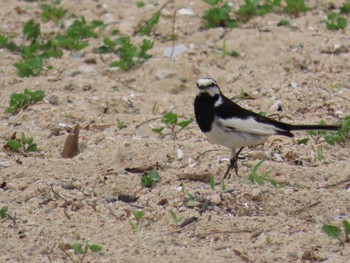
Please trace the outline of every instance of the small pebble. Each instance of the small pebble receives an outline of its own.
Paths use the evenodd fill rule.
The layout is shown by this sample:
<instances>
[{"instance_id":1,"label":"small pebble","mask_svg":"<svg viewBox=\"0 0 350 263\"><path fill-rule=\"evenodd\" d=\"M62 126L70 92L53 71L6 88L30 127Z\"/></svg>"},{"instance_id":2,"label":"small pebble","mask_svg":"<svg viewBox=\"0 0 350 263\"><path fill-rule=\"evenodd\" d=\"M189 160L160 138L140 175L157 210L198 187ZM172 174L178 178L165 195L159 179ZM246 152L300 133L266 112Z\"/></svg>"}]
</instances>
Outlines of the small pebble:
<instances>
[{"instance_id":1,"label":"small pebble","mask_svg":"<svg viewBox=\"0 0 350 263\"><path fill-rule=\"evenodd\" d=\"M71 190L75 189L75 186L70 182L65 182L61 184L61 186L62 188L67 190Z\"/></svg>"},{"instance_id":2,"label":"small pebble","mask_svg":"<svg viewBox=\"0 0 350 263\"><path fill-rule=\"evenodd\" d=\"M117 200L117 198L113 196L110 196L106 197L107 204L108 203L115 203Z\"/></svg>"}]
</instances>

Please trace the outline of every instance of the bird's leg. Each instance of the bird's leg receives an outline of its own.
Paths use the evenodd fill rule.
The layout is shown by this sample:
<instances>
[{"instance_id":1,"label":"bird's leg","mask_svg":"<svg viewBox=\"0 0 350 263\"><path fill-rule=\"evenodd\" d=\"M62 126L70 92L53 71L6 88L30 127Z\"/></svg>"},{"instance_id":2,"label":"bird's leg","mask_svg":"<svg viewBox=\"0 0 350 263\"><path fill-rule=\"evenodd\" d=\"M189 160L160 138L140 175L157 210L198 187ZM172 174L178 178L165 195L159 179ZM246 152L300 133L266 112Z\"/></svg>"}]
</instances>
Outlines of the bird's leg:
<instances>
[{"instance_id":1,"label":"bird's leg","mask_svg":"<svg viewBox=\"0 0 350 263\"><path fill-rule=\"evenodd\" d=\"M228 175L228 180L230 177L230 172L233 168L235 171L236 175L238 175L238 168L237 159L241 158L239 156L239 155L243 149L245 147L241 147L236 153L236 149L233 148L232 151L231 155L230 162L229 166L222 180L224 180Z\"/></svg>"}]
</instances>

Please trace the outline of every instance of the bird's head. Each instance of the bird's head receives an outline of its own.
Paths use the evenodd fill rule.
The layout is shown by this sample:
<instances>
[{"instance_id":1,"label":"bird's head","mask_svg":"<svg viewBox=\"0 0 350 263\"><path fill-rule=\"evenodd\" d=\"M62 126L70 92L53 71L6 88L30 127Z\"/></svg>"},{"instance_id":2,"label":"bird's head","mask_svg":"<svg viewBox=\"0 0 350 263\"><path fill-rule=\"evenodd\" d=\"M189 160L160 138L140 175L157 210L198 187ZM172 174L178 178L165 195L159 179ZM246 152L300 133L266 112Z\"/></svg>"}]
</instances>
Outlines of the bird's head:
<instances>
[{"instance_id":1,"label":"bird's head","mask_svg":"<svg viewBox=\"0 0 350 263\"><path fill-rule=\"evenodd\" d=\"M198 92L197 90L197 95L206 94L207 94L212 97L214 97L221 94L220 88L215 80L210 78L200 78L202 79L198 79L196 85L197 83Z\"/></svg>"}]
</instances>

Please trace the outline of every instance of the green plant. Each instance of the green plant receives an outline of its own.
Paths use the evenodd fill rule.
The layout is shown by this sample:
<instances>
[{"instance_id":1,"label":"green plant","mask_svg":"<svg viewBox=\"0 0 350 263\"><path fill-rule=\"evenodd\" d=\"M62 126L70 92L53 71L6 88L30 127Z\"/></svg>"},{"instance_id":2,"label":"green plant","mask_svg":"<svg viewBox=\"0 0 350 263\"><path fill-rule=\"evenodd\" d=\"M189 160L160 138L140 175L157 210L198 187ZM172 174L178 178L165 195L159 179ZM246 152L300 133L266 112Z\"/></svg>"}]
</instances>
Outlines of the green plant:
<instances>
[{"instance_id":1,"label":"green plant","mask_svg":"<svg viewBox=\"0 0 350 263\"><path fill-rule=\"evenodd\" d=\"M147 39L143 39L142 44L138 46L134 45L131 41L130 36L123 36L113 40L108 38L104 38L103 43L105 44L94 51L101 54L110 53L114 53L119 56L119 60L111 62L109 65L111 67L117 67L124 70L128 70L137 65L152 57L153 56L147 53L148 50L152 49L154 42Z\"/></svg>"},{"instance_id":2,"label":"green plant","mask_svg":"<svg viewBox=\"0 0 350 263\"><path fill-rule=\"evenodd\" d=\"M180 132L190 124L193 122L193 118L187 119L180 121L178 115L174 113L170 112L164 114L162 119L161 121L165 126L166 127L154 128L151 130L157 133L164 135L163 132L165 128L169 128L171 132L170 135L172 139L176 139L178 133ZM176 128L178 127L179 129Z\"/></svg>"},{"instance_id":3,"label":"green plant","mask_svg":"<svg viewBox=\"0 0 350 263\"><path fill-rule=\"evenodd\" d=\"M96 244L87 244L89 243L84 244L84 245L78 242L74 243L70 246L73 251L78 259L78 260L73 259L65 250L64 248L60 247L60 248L68 257L73 263L80 262L78 263L83 263L85 258L94 253L96 253L102 251L102 249L100 245Z\"/></svg>"},{"instance_id":4,"label":"green plant","mask_svg":"<svg viewBox=\"0 0 350 263\"><path fill-rule=\"evenodd\" d=\"M8 206L3 206L0 210L0 218L3 219L8 218L10 215L8 210Z\"/></svg>"},{"instance_id":5,"label":"green plant","mask_svg":"<svg viewBox=\"0 0 350 263\"><path fill-rule=\"evenodd\" d=\"M283 18L278 22L277 26L290 26L290 24L289 20L288 20L284 18Z\"/></svg>"},{"instance_id":6,"label":"green plant","mask_svg":"<svg viewBox=\"0 0 350 263\"><path fill-rule=\"evenodd\" d=\"M26 137L24 133L22 131L21 136L21 138L16 138L16 133L13 135L11 139L6 142L6 146L13 150L18 151L22 148L24 152L32 152L37 151L37 145L31 137Z\"/></svg>"},{"instance_id":7,"label":"green plant","mask_svg":"<svg viewBox=\"0 0 350 263\"><path fill-rule=\"evenodd\" d=\"M258 174L258 170L262 164L266 161L266 159L262 159L264 160L259 161L252 169L251 173L248 179L249 180L253 183L256 183L263 186L264 182L268 182L272 184L275 187L279 187L279 184L274 180L269 178L268 176L270 172L271 171L266 172L261 175Z\"/></svg>"},{"instance_id":8,"label":"green plant","mask_svg":"<svg viewBox=\"0 0 350 263\"><path fill-rule=\"evenodd\" d=\"M333 12L329 14L328 13L327 18L326 25L327 29L334 30L343 29L347 27L347 19L339 14L340 13Z\"/></svg>"},{"instance_id":9,"label":"green plant","mask_svg":"<svg viewBox=\"0 0 350 263\"><path fill-rule=\"evenodd\" d=\"M239 57L240 54L236 51L235 50L229 51L227 50L226 39L225 41L224 39L222 48L220 48L220 52L221 50L223 54L223 57L226 57L228 55L234 57Z\"/></svg>"},{"instance_id":10,"label":"green plant","mask_svg":"<svg viewBox=\"0 0 350 263\"><path fill-rule=\"evenodd\" d=\"M30 105L31 105L40 101L45 97L45 93L41 90L31 91L29 89L25 89L23 93L15 93L11 94L10 99L9 106L5 110L6 113L10 113L14 114L19 112L21 109L25 109Z\"/></svg>"},{"instance_id":11,"label":"green plant","mask_svg":"<svg viewBox=\"0 0 350 263\"><path fill-rule=\"evenodd\" d=\"M158 171L154 170L152 170L141 176L141 185L148 188L152 187L156 181L157 182L161 180L159 179L161 179Z\"/></svg>"},{"instance_id":12,"label":"green plant","mask_svg":"<svg viewBox=\"0 0 350 263\"><path fill-rule=\"evenodd\" d=\"M169 212L171 216L172 219L176 225L180 224L180 223L183 219L183 217L178 217L171 209Z\"/></svg>"},{"instance_id":13,"label":"green plant","mask_svg":"<svg viewBox=\"0 0 350 263\"><path fill-rule=\"evenodd\" d=\"M350 242L350 225L349 221L345 220L344 219L342 223L344 231L343 229L343 232L339 227L332 225L327 224L322 226L322 231L328 236L335 239L339 240L341 244L348 243Z\"/></svg>"},{"instance_id":14,"label":"green plant","mask_svg":"<svg viewBox=\"0 0 350 263\"><path fill-rule=\"evenodd\" d=\"M309 134L316 144L319 144L325 141L327 143L331 145L339 144L345 147L345 142L346 138L350 137L350 116L346 116L341 123L340 129L339 130L335 132L325 131L310 131L308 132ZM323 120L319 121L320 125L326 125L326 122Z\"/></svg>"},{"instance_id":15,"label":"green plant","mask_svg":"<svg viewBox=\"0 0 350 263\"><path fill-rule=\"evenodd\" d=\"M341 13L346 14L350 14L350 0L346 0L343 4L340 9Z\"/></svg>"},{"instance_id":16,"label":"green plant","mask_svg":"<svg viewBox=\"0 0 350 263\"><path fill-rule=\"evenodd\" d=\"M131 226L133 230L140 230L141 228L142 221L145 214L145 212L141 210L135 210L133 213L134 218L136 222L130 221L129 222L129 223Z\"/></svg>"},{"instance_id":17,"label":"green plant","mask_svg":"<svg viewBox=\"0 0 350 263\"><path fill-rule=\"evenodd\" d=\"M140 2L136 2L137 7L139 8L143 8L145 5L146 4L142 1L138 1Z\"/></svg>"},{"instance_id":18,"label":"green plant","mask_svg":"<svg viewBox=\"0 0 350 263\"><path fill-rule=\"evenodd\" d=\"M222 4L222 0L203 0L206 2L210 5L211 5L211 9L207 10L202 18L203 18L204 22L204 27L207 28L224 27L233 28L238 27L238 23L235 19L231 18L230 14L231 10L231 6L227 3Z\"/></svg>"},{"instance_id":19,"label":"green plant","mask_svg":"<svg viewBox=\"0 0 350 263\"><path fill-rule=\"evenodd\" d=\"M209 180L211 190L214 190L215 188L215 184L216 186L215 180L213 176L210 176L210 182Z\"/></svg>"},{"instance_id":20,"label":"green plant","mask_svg":"<svg viewBox=\"0 0 350 263\"><path fill-rule=\"evenodd\" d=\"M224 191L226 190L226 185L224 180L222 180L221 185L221 190Z\"/></svg>"},{"instance_id":21,"label":"green plant","mask_svg":"<svg viewBox=\"0 0 350 263\"><path fill-rule=\"evenodd\" d=\"M52 5L46 4L42 4L40 7L42 11L41 15L41 19L44 23L50 20L53 20L56 25L57 25L60 20L66 15L67 11L67 10L62 7L58 7L59 3L60 5L60 0L52 0Z\"/></svg>"},{"instance_id":22,"label":"green plant","mask_svg":"<svg viewBox=\"0 0 350 263\"><path fill-rule=\"evenodd\" d=\"M117 128L120 130L126 128L127 126L124 122L117 120Z\"/></svg>"},{"instance_id":23,"label":"green plant","mask_svg":"<svg viewBox=\"0 0 350 263\"><path fill-rule=\"evenodd\" d=\"M261 0L245 0L245 3L239 7L239 8L236 12L237 15L244 21L245 21L254 16L262 16L273 11L275 8L280 6L280 4L281 0L267 0L262 4L260 4Z\"/></svg>"},{"instance_id":24,"label":"green plant","mask_svg":"<svg viewBox=\"0 0 350 263\"><path fill-rule=\"evenodd\" d=\"M158 25L161 13L162 12L158 11L148 20L143 23L136 29L135 34L145 35L149 36L153 32L157 25Z\"/></svg>"},{"instance_id":25,"label":"green plant","mask_svg":"<svg viewBox=\"0 0 350 263\"><path fill-rule=\"evenodd\" d=\"M317 149L317 159L318 161L322 161L324 158L323 150L323 146L321 144Z\"/></svg>"},{"instance_id":26,"label":"green plant","mask_svg":"<svg viewBox=\"0 0 350 263\"><path fill-rule=\"evenodd\" d=\"M303 13L308 11L308 9L307 5L306 5L304 0L285 0L286 4L286 6L284 6L283 11L286 13L291 14L296 16L300 14L299 13L303 12Z\"/></svg>"}]
</instances>

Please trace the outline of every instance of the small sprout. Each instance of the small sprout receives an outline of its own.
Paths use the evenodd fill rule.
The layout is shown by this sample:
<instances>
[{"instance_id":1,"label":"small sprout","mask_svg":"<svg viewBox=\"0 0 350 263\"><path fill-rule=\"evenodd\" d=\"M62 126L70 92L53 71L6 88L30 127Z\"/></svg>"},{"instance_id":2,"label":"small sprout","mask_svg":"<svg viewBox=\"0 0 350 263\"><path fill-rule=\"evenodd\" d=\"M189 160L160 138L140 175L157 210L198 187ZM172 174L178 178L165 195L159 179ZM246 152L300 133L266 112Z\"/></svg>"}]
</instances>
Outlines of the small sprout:
<instances>
[{"instance_id":1,"label":"small sprout","mask_svg":"<svg viewBox=\"0 0 350 263\"><path fill-rule=\"evenodd\" d=\"M180 224L180 223L183 219L183 217L178 217L171 209L169 212L172 218L172 219L176 225Z\"/></svg>"},{"instance_id":2,"label":"small sprout","mask_svg":"<svg viewBox=\"0 0 350 263\"><path fill-rule=\"evenodd\" d=\"M157 115L158 113L159 107L157 103L158 102L154 102L152 108L152 113L153 115Z\"/></svg>"},{"instance_id":3,"label":"small sprout","mask_svg":"<svg viewBox=\"0 0 350 263\"><path fill-rule=\"evenodd\" d=\"M348 243L350 242L350 225L349 221L345 220L344 219L342 223L344 231L343 229L343 232L339 227L332 225L327 224L322 226L322 231L328 236L335 239L339 240L341 244ZM343 238L341 237L344 236Z\"/></svg>"},{"instance_id":4,"label":"small sprout","mask_svg":"<svg viewBox=\"0 0 350 263\"><path fill-rule=\"evenodd\" d=\"M304 144L302 145L307 145L308 141L309 143L309 138L305 138L298 141L298 143L299 145Z\"/></svg>"},{"instance_id":5,"label":"small sprout","mask_svg":"<svg viewBox=\"0 0 350 263\"><path fill-rule=\"evenodd\" d=\"M343 4L340 9L340 12L344 14L350 14L350 0L346 0Z\"/></svg>"},{"instance_id":6,"label":"small sprout","mask_svg":"<svg viewBox=\"0 0 350 263\"><path fill-rule=\"evenodd\" d=\"M276 0L272 1L266 0L264 4L260 4L259 1L253 0L245 0L245 3L240 6L236 13L236 14L241 20L246 21L250 19L251 17L256 16L262 16L273 11L275 8L279 6L281 1L280 0Z\"/></svg>"},{"instance_id":7,"label":"small sprout","mask_svg":"<svg viewBox=\"0 0 350 263\"><path fill-rule=\"evenodd\" d=\"M117 123L117 128L120 130L125 128L128 126L123 122L118 120Z\"/></svg>"},{"instance_id":8,"label":"small sprout","mask_svg":"<svg viewBox=\"0 0 350 263\"><path fill-rule=\"evenodd\" d=\"M284 12L290 14L295 15L293 16L298 16L300 12L301 13L304 13L308 11L308 6L306 5L304 0L285 0L286 4L286 5L283 9Z\"/></svg>"},{"instance_id":9,"label":"small sprout","mask_svg":"<svg viewBox=\"0 0 350 263\"><path fill-rule=\"evenodd\" d=\"M147 51L153 48L154 42L144 38L140 46L135 46L132 42L131 44L130 36L124 36L119 38L118 38L113 41L107 38L104 39L104 46L99 47L96 51L99 53L106 53L113 52L119 56L119 60L110 63L108 67L117 67L123 70L128 70L137 65L142 63L146 60L152 57L152 55L148 54Z\"/></svg>"},{"instance_id":10,"label":"small sprout","mask_svg":"<svg viewBox=\"0 0 350 263\"><path fill-rule=\"evenodd\" d=\"M171 131L170 135L172 139L176 139L178 133L180 132L190 124L193 122L193 118L187 119L181 121L180 122L177 114L171 112L167 112L169 113L164 114L162 119L161 122L166 126L164 127L153 128L152 131L159 134L163 134L164 129L167 128L171 130Z\"/></svg>"},{"instance_id":11,"label":"small sprout","mask_svg":"<svg viewBox=\"0 0 350 263\"><path fill-rule=\"evenodd\" d=\"M72 257L68 255L62 247L61 250L65 252L72 261L72 262L81 262L79 263L85 262L84 260L85 258L93 253L96 253L102 251L102 249L100 245L96 244L89 244L87 243L83 245L81 243L77 242L71 245L71 249L73 250L75 254L78 259L79 260L75 261Z\"/></svg>"},{"instance_id":12,"label":"small sprout","mask_svg":"<svg viewBox=\"0 0 350 263\"><path fill-rule=\"evenodd\" d=\"M11 94L10 99L10 106L5 109L6 114L7 113L17 113L22 109L24 109L31 105L40 101L45 97L45 93L41 90L31 91L29 89L25 89L23 93L15 93Z\"/></svg>"},{"instance_id":13,"label":"small sprout","mask_svg":"<svg viewBox=\"0 0 350 263\"><path fill-rule=\"evenodd\" d=\"M15 151L19 151L22 147L24 152L32 152L37 151L37 144L33 142L33 138L29 137L29 138L25 136L26 135L22 132L21 134L21 138L16 138L16 134L13 135L11 139L6 142L6 146Z\"/></svg>"},{"instance_id":14,"label":"small sprout","mask_svg":"<svg viewBox=\"0 0 350 263\"><path fill-rule=\"evenodd\" d=\"M40 6L41 10L42 10L41 19L44 23L49 22L47 21L53 20L56 25L57 25L60 20L66 15L67 11L67 10L62 7L58 7L58 3L59 5L60 1L52 1L52 5L44 4Z\"/></svg>"},{"instance_id":15,"label":"small sprout","mask_svg":"<svg viewBox=\"0 0 350 263\"><path fill-rule=\"evenodd\" d=\"M226 185L224 180L222 180L221 185L221 190L224 191L226 190Z\"/></svg>"},{"instance_id":16,"label":"small sprout","mask_svg":"<svg viewBox=\"0 0 350 263\"><path fill-rule=\"evenodd\" d=\"M265 181L271 183L275 188L279 187L279 185L275 180L268 178L268 173L269 175L270 171L266 172L262 175L261 176L258 174L258 170L262 164L267 160L265 159L264 159L260 161L252 168L251 174L248 179L253 183L256 183L260 185L263 185Z\"/></svg>"},{"instance_id":17,"label":"small sprout","mask_svg":"<svg viewBox=\"0 0 350 263\"><path fill-rule=\"evenodd\" d=\"M231 9L231 5L227 3L221 4L222 0L203 0L206 2L211 5L211 9L207 10L202 18L205 21L204 26L206 28L211 28L222 27L233 28L238 27L238 25L237 21L230 16Z\"/></svg>"},{"instance_id":18,"label":"small sprout","mask_svg":"<svg viewBox=\"0 0 350 263\"><path fill-rule=\"evenodd\" d=\"M137 230L141 229L141 226L143 218L145 214L145 212L141 210L135 210L133 213L134 218L136 221L136 223L132 221L129 221L129 223L131 226L133 230Z\"/></svg>"},{"instance_id":19,"label":"small sprout","mask_svg":"<svg viewBox=\"0 0 350 263\"><path fill-rule=\"evenodd\" d=\"M339 14L340 13L333 12L329 14L328 13L327 18L326 25L327 29L334 30L343 29L347 27L347 19Z\"/></svg>"},{"instance_id":20,"label":"small sprout","mask_svg":"<svg viewBox=\"0 0 350 263\"><path fill-rule=\"evenodd\" d=\"M138 34L144 36L150 36L153 31L154 33L154 31L157 26L158 25L161 13L162 12L158 11L148 20L143 23L136 29L135 34L135 35Z\"/></svg>"},{"instance_id":21,"label":"small sprout","mask_svg":"<svg viewBox=\"0 0 350 263\"><path fill-rule=\"evenodd\" d=\"M214 190L215 188L215 184L216 186L215 180L213 176L210 176L210 186L211 190Z\"/></svg>"},{"instance_id":22,"label":"small sprout","mask_svg":"<svg viewBox=\"0 0 350 263\"><path fill-rule=\"evenodd\" d=\"M218 49L222 52L223 56L224 57L229 56L227 55L234 57L239 57L240 54L236 51L235 50L229 51L227 50L226 41L225 39L223 42L223 44L222 48Z\"/></svg>"},{"instance_id":23,"label":"small sprout","mask_svg":"<svg viewBox=\"0 0 350 263\"><path fill-rule=\"evenodd\" d=\"M8 215L10 215L8 210L8 206L3 206L0 210L0 217L1 219L5 219L6 218L10 216Z\"/></svg>"},{"instance_id":24,"label":"small sprout","mask_svg":"<svg viewBox=\"0 0 350 263\"><path fill-rule=\"evenodd\" d=\"M270 236L266 236L266 240L267 244L271 245L273 241L273 238Z\"/></svg>"},{"instance_id":25,"label":"small sprout","mask_svg":"<svg viewBox=\"0 0 350 263\"><path fill-rule=\"evenodd\" d=\"M284 18L283 18L278 22L277 26L290 26L290 24L289 20L288 20Z\"/></svg>"},{"instance_id":26,"label":"small sprout","mask_svg":"<svg viewBox=\"0 0 350 263\"><path fill-rule=\"evenodd\" d=\"M138 1L140 2L136 2L136 6L139 8L143 8L145 5L146 4L142 1Z\"/></svg>"},{"instance_id":27,"label":"small sprout","mask_svg":"<svg viewBox=\"0 0 350 263\"><path fill-rule=\"evenodd\" d=\"M161 179L158 171L154 170L153 170L151 171L150 171L146 174L142 175L141 180L141 185L148 188L152 187L156 181L157 182L161 180L159 179Z\"/></svg>"}]
</instances>

